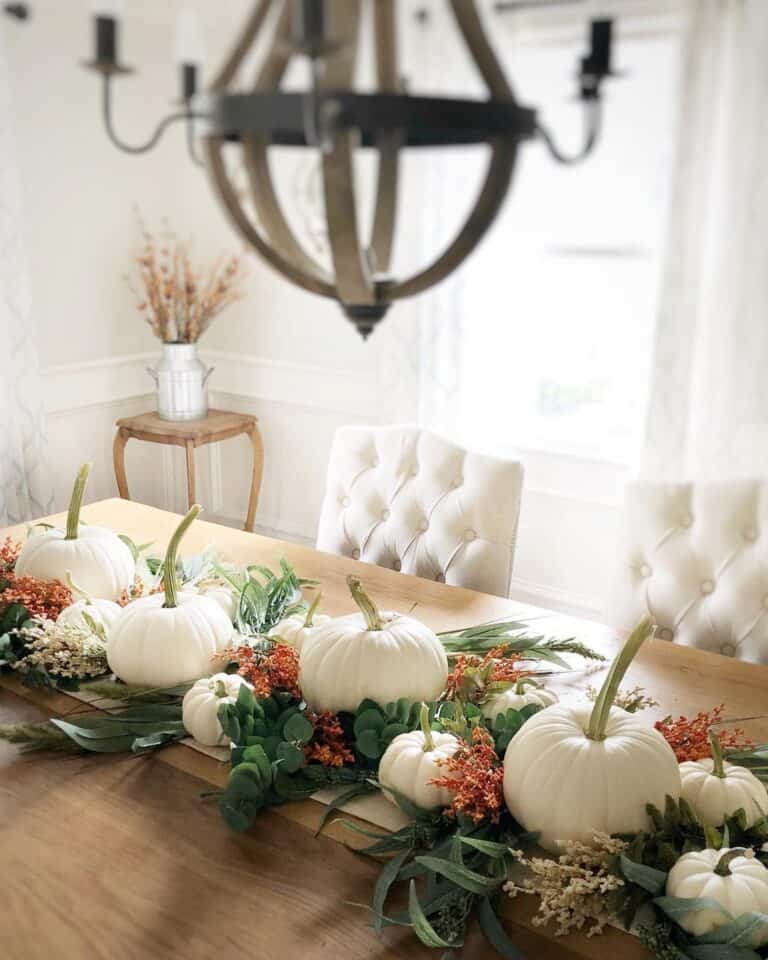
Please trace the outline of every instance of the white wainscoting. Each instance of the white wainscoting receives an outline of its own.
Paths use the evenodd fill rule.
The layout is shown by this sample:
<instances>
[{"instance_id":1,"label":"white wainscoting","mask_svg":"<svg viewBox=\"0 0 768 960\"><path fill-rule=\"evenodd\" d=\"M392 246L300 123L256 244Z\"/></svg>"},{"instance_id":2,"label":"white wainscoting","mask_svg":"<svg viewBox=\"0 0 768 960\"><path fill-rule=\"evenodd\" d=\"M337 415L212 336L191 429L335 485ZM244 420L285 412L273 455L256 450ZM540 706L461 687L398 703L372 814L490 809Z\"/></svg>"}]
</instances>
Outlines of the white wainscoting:
<instances>
[{"instance_id":1,"label":"white wainscoting","mask_svg":"<svg viewBox=\"0 0 768 960\"><path fill-rule=\"evenodd\" d=\"M211 378L211 406L257 415L265 441L265 468L257 519L258 530L287 539L313 543L324 489L326 463L333 433L343 423L380 423L382 407L375 378L349 372L221 351L208 351L203 358L216 369ZM526 465L526 483L512 586L513 597L558 610L599 617L612 569L625 469L613 465L528 451L519 451ZM88 499L117 495L111 458L116 419L153 408L152 383L145 369L156 361L157 353L141 353L115 358L43 368L51 461L55 472L57 509L64 509L77 466L86 458L94 463ZM244 436L198 450L198 497L209 519L240 526L245 518L250 470L250 445ZM125 448L130 497L181 513L187 504L183 450L133 441Z\"/></svg>"}]
</instances>

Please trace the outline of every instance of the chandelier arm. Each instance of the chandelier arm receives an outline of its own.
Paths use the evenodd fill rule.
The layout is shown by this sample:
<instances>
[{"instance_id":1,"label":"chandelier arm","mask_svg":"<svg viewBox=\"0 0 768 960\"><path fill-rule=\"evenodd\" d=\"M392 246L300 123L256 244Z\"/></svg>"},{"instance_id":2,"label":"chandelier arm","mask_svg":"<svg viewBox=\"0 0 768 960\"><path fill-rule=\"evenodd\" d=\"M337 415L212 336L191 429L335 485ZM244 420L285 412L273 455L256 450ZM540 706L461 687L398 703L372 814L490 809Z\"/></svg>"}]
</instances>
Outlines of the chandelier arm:
<instances>
[{"instance_id":1,"label":"chandelier arm","mask_svg":"<svg viewBox=\"0 0 768 960\"><path fill-rule=\"evenodd\" d=\"M358 224L353 162L354 149L359 136L358 131L331 130L328 150L322 152L323 186L329 239L339 297L343 304L360 305L374 304L377 299L368 257L361 245ZM321 79L322 87L327 90L347 89L353 82L360 18L360 0L328 0L336 30L338 45L327 57Z\"/></svg>"},{"instance_id":2,"label":"chandelier arm","mask_svg":"<svg viewBox=\"0 0 768 960\"><path fill-rule=\"evenodd\" d=\"M553 158L559 163L565 165L574 165L586 159L596 146L601 132L602 124L602 105L600 99L593 99L586 102L585 106L586 112L585 117L586 121L584 143L580 151L571 155L563 153L556 144L551 133L542 124L537 124L536 133L542 140Z\"/></svg>"},{"instance_id":3,"label":"chandelier arm","mask_svg":"<svg viewBox=\"0 0 768 960\"><path fill-rule=\"evenodd\" d=\"M235 77L239 68L249 51L264 22L271 7L271 0L257 0L243 30L211 84L211 91L224 91Z\"/></svg>"},{"instance_id":4,"label":"chandelier arm","mask_svg":"<svg viewBox=\"0 0 768 960\"><path fill-rule=\"evenodd\" d=\"M216 193L218 194L232 223L244 239L276 270L288 280L312 293L331 298L337 298L337 291L333 285L307 273L295 265L286 260L270 246L250 220L245 212L225 167L222 150L225 141L218 137L207 137L204 142L206 165Z\"/></svg>"},{"instance_id":5,"label":"chandelier arm","mask_svg":"<svg viewBox=\"0 0 768 960\"><path fill-rule=\"evenodd\" d=\"M266 135L250 134L242 137L245 166L258 219L277 255L285 261L295 263L300 269L326 283L331 283L331 279L326 272L304 249L295 236L284 215L274 187L268 156L269 139ZM290 43L291 21L289 3L284 3L276 29L274 44L259 71L254 83L254 91L258 92L279 86L292 54Z\"/></svg>"},{"instance_id":6,"label":"chandelier arm","mask_svg":"<svg viewBox=\"0 0 768 960\"><path fill-rule=\"evenodd\" d=\"M478 12L476 0L451 0L451 4L456 21L463 38L493 99L516 102L512 88L496 55L488 39Z\"/></svg>"},{"instance_id":7,"label":"chandelier arm","mask_svg":"<svg viewBox=\"0 0 768 960\"><path fill-rule=\"evenodd\" d=\"M417 294L435 285L456 269L474 250L483 238L499 211L508 190L514 169L518 144L512 139L496 139L491 142L491 155L481 192L471 212L457 235L445 251L427 268L403 281L383 284L381 293L386 300L394 300Z\"/></svg>"},{"instance_id":8,"label":"chandelier arm","mask_svg":"<svg viewBox=\"0 0 768 960\"><path fill-rule=\"evenodd\" d=\"M199 154L195 138L194 123L195 118L194 114L189 112L186 126L187 144L188 155L194 164L201 168L205 168L205 164Z\"/></svg>"},{"instance_id":9,"label":"chandelier arm","mask_svg":"<svg viewBox=\"0 0 768 960\"><path fill-rule=\"evenodd\" d=\"M395 232L399 173L399 153L404 141L403 130L392 130L380 134L377 138L378 162L374 217L371 238L371 246L375 270L383 272L389 271ZM400 86L397 57L396 13L394 0L381 0L373 6L377 79L380 92L399 92Z\"/></svg>"},{"instance_id":10,"label":"chandelier arm","mask_svg":"<svg viewBox=\"0 0 768 960\"><path fill-rule=\"evenodd\" d=\"M121 140L115 131L112 114L112 88L111 81L114 74L104 73L102 77L102 115L106 132L112 144L123 152L133 154L142 154L148 152L155 147L169 127L175 123L184 120L191 122L196 115L189 110L167 115L158 125L148 140L142 144L129 144Z\"/></svg>"}]
</instances>

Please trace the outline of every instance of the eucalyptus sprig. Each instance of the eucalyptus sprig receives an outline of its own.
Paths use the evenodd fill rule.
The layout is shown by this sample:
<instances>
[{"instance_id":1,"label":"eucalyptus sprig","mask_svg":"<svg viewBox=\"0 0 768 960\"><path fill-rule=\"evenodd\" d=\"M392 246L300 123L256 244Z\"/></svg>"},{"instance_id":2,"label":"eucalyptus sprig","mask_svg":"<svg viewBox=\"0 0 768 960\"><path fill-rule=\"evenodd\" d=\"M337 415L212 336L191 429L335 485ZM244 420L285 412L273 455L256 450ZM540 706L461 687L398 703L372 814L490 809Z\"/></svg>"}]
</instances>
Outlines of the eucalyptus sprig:
<instances>
[{"instance_id":1,"label":"eucalyptus sprig","mask_svg":"<svg viewBox=\"0 0 768 960\"><path fill-rule=\"evenodd\" d=\"M215 566L215 573L228 583L238 599L234 625L245 637L263 637L284 618L304 609L301 591L303 586L317 586L317 581L300 578L287 560L280 559L281 574L277 575L267 567L254 564L249 565L241 571L228 569L220 565Z\"/></svg>"}]
</instances>

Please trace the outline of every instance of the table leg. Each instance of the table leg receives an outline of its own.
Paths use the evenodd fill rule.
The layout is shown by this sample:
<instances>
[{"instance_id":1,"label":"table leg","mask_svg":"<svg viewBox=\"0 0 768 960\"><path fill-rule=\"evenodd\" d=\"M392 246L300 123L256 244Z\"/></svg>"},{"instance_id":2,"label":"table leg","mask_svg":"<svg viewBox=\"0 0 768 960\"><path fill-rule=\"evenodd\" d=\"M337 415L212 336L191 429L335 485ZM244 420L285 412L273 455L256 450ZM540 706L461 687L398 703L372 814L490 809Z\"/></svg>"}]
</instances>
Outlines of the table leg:
<instances>
[{"instance_id":1,"label":"table leg","mask_svg":"<svg viewBox=\"0 0 768 960\"><path fill-rule=\"evenodd\" d=\"M119 494L122 499L130 500L125 467L125 460L124 455L125 447L130 437L129 433L122 428L119 428L115 436L113 444L113 461L116 480Z\"/></svg>"},{"instance_id":2,"label":"table leg","mask_svg":"<svg viewBox=\"0 0 768 960\"><path fill-rule=\"evenodd\" d=\"M187 441L185 445L186 457L187 482L188 500L188 507L191 507L196 501L195 461L194 458L194 445L191 441Z\"/></svg>"},{"instance_id":3,"label":"table leg","mask_svg":"<svg viewBox=\"0 0 768 960\"><path fill-rule=\"evenodd\" d=\"M252 449L253 460L251 485L247 515L244 527L246 531L253 532L263 472L263 444L258 425L255 425L250 434Z\"/></svg>"}]
</instances>

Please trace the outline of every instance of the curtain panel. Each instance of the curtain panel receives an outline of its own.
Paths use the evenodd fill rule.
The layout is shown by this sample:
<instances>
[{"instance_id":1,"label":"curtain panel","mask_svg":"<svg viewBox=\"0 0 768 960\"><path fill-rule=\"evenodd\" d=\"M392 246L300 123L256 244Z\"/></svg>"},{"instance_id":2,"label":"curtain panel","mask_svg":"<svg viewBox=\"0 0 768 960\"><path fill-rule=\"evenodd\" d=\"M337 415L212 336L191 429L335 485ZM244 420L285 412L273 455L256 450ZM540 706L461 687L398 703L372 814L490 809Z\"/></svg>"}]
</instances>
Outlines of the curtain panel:
<instances>
[{"instance_id":1,"label":"curtain panel","mask_svg":"<svg viewBox=\"0 0 768 960\"><path fill-rule=\"evenodd\" d=\"M657 326L645 439L639 470L643 479L665 481L718 479L731 476L768 475L768 94L768 4L763 0L695 0L691 7L684 67L678 150L660 308Z\"/></svg>"},{"instance_id":2,"label":"curtain panel","mask_svg":"<svg viewBox=\"0 0 768 960\"><path fill-rule=\"evenodd\" d=\"M35 330L23 236L23 206L17 166L8 62L2 23L0 26L0 527L51 513L53 498L51 477L46 460L41 378L39 372Z\"/></svg>"}]
</instances>

